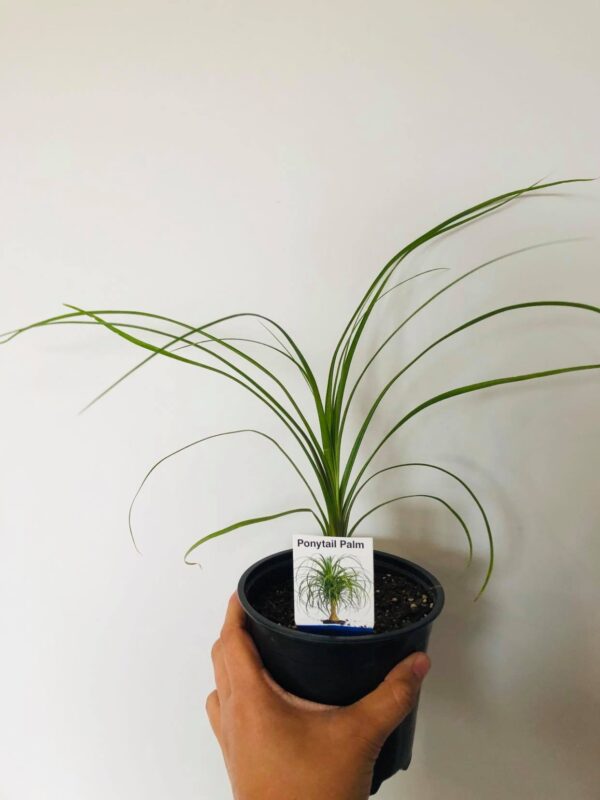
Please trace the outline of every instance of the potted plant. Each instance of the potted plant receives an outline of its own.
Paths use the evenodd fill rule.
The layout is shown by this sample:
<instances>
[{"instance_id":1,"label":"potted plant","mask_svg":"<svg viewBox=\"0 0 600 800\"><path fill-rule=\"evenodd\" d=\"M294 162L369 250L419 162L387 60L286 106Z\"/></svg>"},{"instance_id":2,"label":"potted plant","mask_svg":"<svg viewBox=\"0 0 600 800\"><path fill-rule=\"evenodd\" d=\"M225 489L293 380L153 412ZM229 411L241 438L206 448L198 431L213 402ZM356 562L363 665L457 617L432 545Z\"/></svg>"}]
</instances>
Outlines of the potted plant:
<instances>
[{"instance_id":1,"label":"potted plant","mask_svg":"<svg viewBox=\"0 0 600 800\"><path fill-rule=\"evenodd\" d=\"M469 484L443 465L414 460L369 471L373 462L386 443L418 415L437 404L468 394L507 384L541 379L566 373L598 369L600 364L576 364L455 386L413 406L392 424L373 450L364 455L364 437L386 394L412 366L443 342L502 314L521 314L548 306L599 314L600 308L590 304L548 299L494 307L470 319L431 342L392 376L377 394L357 431L353 432L346 450L342 445L349 432L349 412L358 389L376 358L410 321L445 292L501 259L490 260L449 281L396 326L364 364L356 366L357 348L381 298L405 284L435 270L426 270L396 280L407 257L421 246L525 196L584 178L535 184L490 198L446 219L398 251L378 273L345 326L333 352L326 380L321 386L297 342L278 322L258 313L244 312L221 317L200 325L137 310L87 309L69 305L69 311L9 332L3 338L4 343L29 330L65 324L97 325L147 352L144 360L114 383L109 390L158 355L215 373L235 382L269 408L294 442L293 455L274 437L262 431L243 429L214 435L221 436L248 434L269 440L300 479L311 503L229 524L194 541L185 554L186 563L202 544L242 528L290 515L310 514L313 530L327 536L351 536L364 519L385 504L404 500L407 496L393 497L356 518L354 505L368 483L385 475L390 478L398 470L417 467L441 472L460 485L480 513L489 546L488 564L479 593L485 591L494 567L494 543L488 515ZM240 580L238 589L250 630L266 666L276 680L288 690L318 702L348 704L375 687L398 661L415 650L425 650L433 622L442 610L445 595L438 581L422 567L387 553L375 551L375 632L350 637L337 635L330 630L317 633L295 630L291 604L292 565L291 550L285 550L250 566ZM372 793L383 780L410 763L416 710L385 743L375 768ZM319 598L334 622L337 603L350 588L325 589L325 571L333 572L333 564L322 563L305 582L305 597ZM317 423L310 422L301 400L261 355L266 354L284 360L301 377ZM220 334L225 322L244 319L259 323L269 340ZM457 520L466 535L470 558L472 554L472 536L460 513L437 495L417 495L442 503ZM154 468L185 447L160 459L143 479L141 488ZM357 601L362 591L355 584L353 590ZM215 438L209 435L187 447Z\"/></svg>"},{"instance_id":2,"label":"potted plant","mask_svg":"<svg viewBox=\"0 0 600 800\"><path fill-rule=\"evenodd\" d=\"M338 616L341 609L358 610L368 602L370 581L358 561L351 556L328 556L318 554L304 559L296 571L296 582L299 601L307 611L317 610L327 617L321 621L326 625L344 625L346 621Z\"/></svg>"}]
</instances>

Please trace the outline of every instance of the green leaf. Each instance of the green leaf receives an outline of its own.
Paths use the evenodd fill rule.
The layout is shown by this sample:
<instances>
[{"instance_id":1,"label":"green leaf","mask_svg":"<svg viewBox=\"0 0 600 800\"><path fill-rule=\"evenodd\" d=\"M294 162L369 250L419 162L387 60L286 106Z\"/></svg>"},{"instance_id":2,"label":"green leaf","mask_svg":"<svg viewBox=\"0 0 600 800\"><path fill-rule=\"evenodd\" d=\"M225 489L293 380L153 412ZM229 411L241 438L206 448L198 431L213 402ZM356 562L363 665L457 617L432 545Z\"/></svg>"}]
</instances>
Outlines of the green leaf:
<instances>
[{"instance_id":1,"label":"green leaf","mask_svg":"<svg viewBox=\"0 0 600 800\"><path fill-rule=\"evenodd\" d=\"M588 364L507 377L460 386L435 396L415 407L393 426L352 480L361 443L373 416L390 387L418 360L444 340L493 316L536 306L562 306L598 312L597 306L559 301L541 301L504 306L472 319L435 341L388 381L368 410L347 455L343 451L342 443L350 406L358 386L376 357L406 324L444 292L485 267L517 253L535 248L524 248L480 264L447 284L423 303L394 329L358 373L358 378L349 386L358 347L381 299L410 280L437 270L427 270L403 279L397 279L408 257L420 247L494 212L525 196L551 188L586 181L590 179L571 179L551 182L539 182L484 200L442 221L400 249L376 275L343 330L330 360L323 394L307 360L291 336L275 321L263 315L247 312L222 317L198 326L165 316L132 310L75 310L2 334L4 344L28 330L63 324L97 324L147 352L146 357L117 380L98 397L103 396L158 355L213 372L235 382L261 401L291 433L315 474L322 497L322 506L294 461L280 448L309 489L322 520L312 509L295 509L279 514L244 521L215 532L196 543L186 556L203 541L241 527L293 513L313 513L326 535L346 535L350 516L356 497L370 478L361 483L365 470L383 444L411 418L430 406L459 395L503 384L598 368L599 364ZM289 389L276 372L259 359L266 347L292 361L310 389L300 397ZM214 335L219 326L245 318L260 323L276 345L232 333L225 336ZM463 484L479 507L485 521L490 547L490 560L482 592L490 578L494 557L492 533L483 507L463 481L448 471L433 465L419 464L444 471ZM190 347L203 355L201 360L184 356L183 350ZM137 333L161 337L159 347ZM311 405L311 415L304 410L303 403L307 398ZM171 453L155 465L153 469L176 453ZM262 432L243 429L267 437Z\"/></svg>"},{"instance_id":2,"label":"green leaf","mask_svg":"<svg viewBox=\"0 0 600 800\"><path fill-rule=\"evenodd\" d=\"M514 256L520 255L540 249L579 241L578 239L562 239L548 242L544 242L517 249L488 260L478 265L459 276L436 292L407 317L391 332L368 360L355 381L347 400L342 418L341 429L343 431L350 405L357 389L371 365L383 350L390 342L407 324L444 293L468 278L484 269Z\"/></svg>"},{"instance_id":3,"label":"green leaf","mask_svg":"<svg viewBox=\"0 0 600 800\"><path fill-rule=\"evenodd\" d=\"M345 490L361 444L375 413L388 392L398 379L402 376L425 355L444 341L461 332L488 319L502 314L520 310L541 307L557 307L588 311L593 313L600 314L600 308L589 304L564 301L546 300L542 301L533 301L501 307L480 315L466 322L440 337L421 352L391 378L381 391L369 410L356 438L348 458L341 485L342 491Z\"/></svg>"},{"instance_id":4,"label":"green leaf","mask_svg":"<svg viewBox=\"0 0 600 800\"><path fill-rule=\"evenodd\" d=\"M381 469L375 472L361 483L348 501L347 514L350 511L358 495L370 481L383 474L389 471L402 468L415 467L423 467L441 472L451 477L465 489L473 500L481 513L484 523L488 540L489 548L489 557L488 566L483 584L476 598L480 596L491 576L494 567L495 553L494 541L490 523L484 507L475 493L469 485L460 477L448 469L435 464L424 462L408 462L400 464L392 465ZM470 547L469 564L472 558L472 549Z\"/></svg>"},{"instance_id":5,"label":"green leaf","mask_svg":"<svg viewBox=\"0 0 600 800\"><path fill-rule=\"evenodd\" d=\"M440 497L429 494L410 494L392 498L378 504L370 509L359 518L349 530L348 535L352 536L357 527L369 516L383 507L398 501L415 498L426 498L435 500L445 506L459 522L467 538L469 551L468 562L470 564L472 557L473 550L472 537L466 524L460 514L448 503Z\"/></svg>"},{"instance_id":6,"label":"green leaf","mask_svg":"<svg viewBox=\"0 0 600 800\"><path fill-rule=\"evenodd\" d=\"M437 395L415 407L407 414L385 435L365 462L359 472L351 490L351 495L362 476L375 456L387 441L412 418L430 406L458 396L502 385L539 379L562 374L599 369L600 364L587 364L577 366L562 368L495 379L462 386ZM482 594L489 582L493 565L493 557L482 587L478 596Z\"/></svg>"},{"instance_id":7,"label":"green leaf","mask_svg":"<svg viewBox=\"0 0 600 800\"><path fill-rule=\"evenodd\" d=\"M326 407L341 404L348 372L360 336L378 298L399 262L420 246L445 233L494 211L513 200L533 192L562 185L589 181L594 179L583 178L581 179L569 179L544 183L538 182L529 186L499 195L479 203L452 216L428 231L403 248L390 259L377 276L367 291L345 328L335 349L330 366L326 399ZM343 379L337 390L339 397L332 399L333 379L336 369L336 359L355 320L362 313L363 321L353 336L353 342L347 350L344 367L342 371ZM368 310L363 311L366 304Z\"/></svg>"},{"instance_id":8,"label":"green leaf","mask_svg":"<svg viewBox=\"0 0 600 800\"><path fill-rule=\"evenodd\" d=\"M448 271L449 268L439 267L441 268L431 268L415 274L397 283L385 291L378 297L376 302L380 302L385 296L404 285L422 276L436 272L443 271ZM344 362L351 340L349 337L344 347L341 358L337 366L333 387L333 394L336 395L340 377L340 371ZM359 325L362 321L362 316L356 319L351 332L354 333Z\"/></svg>"},{"instance_id":9,"label":"green leaf","mask_svg":"<svg viewBox=\"0 0 600 800\"><path fill-rule=\"evenodd\" d=\"M197 562L190 562L188 559L189 555L197 548L206 542L212 539L241 528L244 527L269 521L288 515L300 513L310 513L314 515L314 511L309 508L297 508L269 515L243 520L213 532L203 537L194 543L186 552L184 556L185 563L192 565L197 565Z\"/></svg>"},{"instance_id":10,"label":"green leaf","mask_svg":"<svg viewBox=\"0 0 600 800\"><path fill-rule=\"evenodd\" d=\"M291 465L306 486L322 516L323 521L317 519L322 532L325 533L326 523L326 517L312 488L297 465L276 439L259 430L251 429L239 429L210 435L194 441L183 446L159 459L147 472L139 486L131 502L128 515L129 529L132 540L138 550L133 531L132 520L133 507L146 482L154 471L167 460L195 446L206 442L213 439L233 435L249 433L262 437L272 443L283 455Z\"/></svg>"},{"instance_id":11,"label":"green leaf","mask_svg":"<svg viewBox=\"0 0 600 800\"><path fill-rule=\"evenodd\" d=\"M92 311L86 311L75 306L66 305L71 308L94 319L109 330L128 341L152 352L175 360L208 370L228 378L249 391L257 397L279 417L294 436L303 449L317 475L321 480L320 461L322 455L299 424L281 404L266 390L258 383L245 373L220 356L215 356L221 361L231 368L237 375L232 374L221 369L183 356L152 344L119 329L119 327L108 322ZM312 435L312 430L307 424L308 429Z\"/></svg>"}]
</instances>

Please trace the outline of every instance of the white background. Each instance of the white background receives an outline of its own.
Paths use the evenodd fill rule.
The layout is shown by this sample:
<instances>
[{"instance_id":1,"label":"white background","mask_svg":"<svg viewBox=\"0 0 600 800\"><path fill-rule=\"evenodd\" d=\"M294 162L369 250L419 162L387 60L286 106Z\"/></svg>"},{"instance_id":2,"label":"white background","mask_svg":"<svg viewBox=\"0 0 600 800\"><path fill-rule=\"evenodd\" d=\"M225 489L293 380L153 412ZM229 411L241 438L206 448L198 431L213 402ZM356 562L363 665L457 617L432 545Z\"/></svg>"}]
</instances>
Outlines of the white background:
<instances>
[{"instance_id":1,"label":"white background","mask_svg":"<svg viewBox=\"0 0 600 800\"><path fill-rule=\"evenodd\" d=\"M469 203L541 178L600 174L598 7L593 1L545 2L214 2L22 0L2 3L1 55L2 123L2 274L0 316L3 330L59 312L64 302L95 308L143 308L197 323L238 310L259 310L284 322L322 373L336 336L375 272L402 244ZM250 425L280 431L259 404L232 385L174 362L154 362L81 417L76 411L141 357L134 347L104 331L73 327L34 332L0 349L0 538L0 796L5 800L224 800L230 796L224 770L202 708L212 684L209 650L240 572L257 558L288 545L291 532L314 532L302 517L234 533L202 549L203 570L183 566L181 553L200 535L237 519L305 503L304 489L265 441L225 440L188 451L152 476L134 517L143 557L129 543L126 520L129 501L146 469L161 455L205 434ZM488 593L472 603L487 560L481 521L463 493L423 471L389 477L365 498L373 502L410 491L444 492L475 528L475 566L464 573L465 546L454 522L429 500L414 500L371 516L361 533L378 537L379 546L418 560L444 580L449 600L432 638L433 669L423 695L412 767L383 786L381 799L592 800L600 783L597 749L600 716L598 626L600 374L587 373L465 397L424 412L390 445L380 463L427 458L457 470L484 496L497 539L497 568ZM590 237L502 261L446 294L413 322L363 387L372 390L399 364L450 327L497 305L540 298L600 302L599 251L600 189L594 183L563 196L529 199L411 258L404 275L433 266L451 267L392 294L377 316L366 344L373 347L403 314L460 271L513 249L567 237ZM599 361L599 319L588 313L547 310L500 318L449 341L416 366L386 405L380 426L432 394L470 381L535 369ZM356 408L364 411L370 392L363 391Z\"/></svg>"}]
</instances>

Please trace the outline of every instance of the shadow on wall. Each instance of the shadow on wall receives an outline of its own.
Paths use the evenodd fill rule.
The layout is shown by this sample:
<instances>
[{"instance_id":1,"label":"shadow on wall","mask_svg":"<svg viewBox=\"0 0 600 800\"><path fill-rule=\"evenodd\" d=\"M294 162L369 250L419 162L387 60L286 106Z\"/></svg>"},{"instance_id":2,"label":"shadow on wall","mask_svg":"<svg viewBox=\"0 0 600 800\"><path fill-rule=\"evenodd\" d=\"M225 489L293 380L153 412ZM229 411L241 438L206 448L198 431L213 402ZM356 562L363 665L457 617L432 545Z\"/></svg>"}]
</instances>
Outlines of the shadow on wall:
<instances>
[{"instance_id":1,"label":"shadow on wall","mask_svg":"<svg viewBox=\"0 0 600 800\"><path fill-rule=\"evenodd\" d=\"M436 694L448 709L456 707L457 713L466 707L478 708L484 715L485 685L478 660L481 634L490 628L493 608L484 595L474 604L487 564L486 557L475 553L471 564L467 570L465 556L455 551L441 547L438 542L427 542L419 532L432 530L437 517L435 513L425 508L415 508L398 515L396 528L398 535L394 537L377 537L377 547L418 563L433 573L441 582L446 594L446 604L441 617L434 625L431 639L430 652L445 679L434 686Z\"/></svg>"},{"instance_id":2,"label":"shadow on wall","mask_svg":"<svg viewBox=\"0 0 600 800\"><path fill-rule=\"evenodd\" d=\"M378 796L387 800L418 787L422 800L443 797L447 800L470 798L485 800L561 798L566 783L573 787L572 797L581 800L596 799L600 776L597 742L600 698L593 684L594 626L589 614L574 614L578 599L568 593L554 598L549 605L536 604L531 614L526 601L514 640L497 595L491 590L474 603L487 563L485 554L476 555L467 570L463 556L425 538L432 530L437 515L428 508L403 509L387 527L398 535L377 537L378 547L423 565L441 581L446 593L446 607L433 629L429 651L434 665L421 704L413 762L408 773L400 773L384 784Z\"/></svg>"}]
</instances>

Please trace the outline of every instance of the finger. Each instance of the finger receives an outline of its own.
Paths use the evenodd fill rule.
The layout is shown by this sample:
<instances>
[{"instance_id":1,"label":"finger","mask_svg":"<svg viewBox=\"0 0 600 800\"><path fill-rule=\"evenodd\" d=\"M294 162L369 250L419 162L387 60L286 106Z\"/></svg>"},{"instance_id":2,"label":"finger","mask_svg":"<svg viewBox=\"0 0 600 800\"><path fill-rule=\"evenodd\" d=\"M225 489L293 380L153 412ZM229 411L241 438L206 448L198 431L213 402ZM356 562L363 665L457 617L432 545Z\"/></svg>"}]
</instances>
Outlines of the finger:
<instances>
[{"instance_id":1,"label":"finger","mask_svg":"<svg viewBox=\"0 0 600 800\"><path fill-rule=\"evenodd\" d=\"M262 680L262 661L250 636L245 629L245 615L236 593L230 599L224 623L220 637L223 647L223 655L229 681L232 690L239 686L246 689L251 684L258 685Z\"/></svg>"},{"instance_id":2,"label":"finger","mask_svg":"<svg viewBox=\"0 0 600 800\"><path fill-rule=\"evenodd\" d=\"M245 613L238 598L237 593L234 592L229 599L224 622L221 633L223 633L227 630L244 630L246 621Z\"/></svg>"},{"instance_id":3,"label":"finger","mask_svg":"<svg viewBox=\"0 0 600 800\"><path fill-rule=\"evenodd\" d=\"M212 729L214 734L220 743L221 724L220 715L221 715L219 698L216 690L213 690L207 697L205 708Z\"/></svg>"},{"instance_id":4,"label":"finger","mask_svg":"<svg viewBox=\"0 0 600 800\"><path fill-rule=\"evenodd\" d=\"M374 741L378 746L382 746L386 738L403 720L416 704L420 687L430 667L430 662L426 653L414 653L394 667L381 684L372 692L344 711L360 724L363 734Z\"/></svg>"},{"instance_id":5,"label":"finger","mask_svg":"<svg viewBox=\"0 0 600 800\"><path fill-rule=\"evenodd\" d=\"M291 693L284 689L275 681L267 670L263 668L262 676L264 680L276 696L280 698L293 707L304 711L319 712L335 710L338 706L327 705L307 700Z\"/></svg>"},{"instance_id":6,"label":"finger","mask_svg":"<svg viewBox=\"0 0 600 800\"><path fill-rule=\"evenodd\" d=\"M223 652L223 644L219 638L213 645L211 652L216 688L221 702L225 701L229 696L231 690Z\"/></svg>"}]
</instances>

